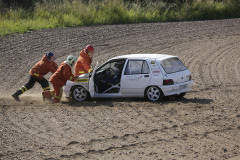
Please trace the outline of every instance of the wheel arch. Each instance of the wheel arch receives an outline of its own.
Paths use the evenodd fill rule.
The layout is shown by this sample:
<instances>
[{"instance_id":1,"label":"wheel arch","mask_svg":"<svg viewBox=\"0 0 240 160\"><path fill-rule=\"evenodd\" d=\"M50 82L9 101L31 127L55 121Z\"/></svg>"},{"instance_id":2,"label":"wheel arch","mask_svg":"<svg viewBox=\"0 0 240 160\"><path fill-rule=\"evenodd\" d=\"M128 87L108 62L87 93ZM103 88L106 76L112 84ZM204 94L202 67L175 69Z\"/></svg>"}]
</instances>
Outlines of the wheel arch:
<instances>
[{"instance_id":1,"label":"wheel arch","mask_svg":"<svg viewBox=\"0 0 240 160\"><path fill-rule=\"evenodd\" d=\"M79 84L71 86L70 92L72 92L74 88L78 87L82 87L85 88L89 93L88 88L87 88L82 85Z\"/></svg>"}]
</instances>

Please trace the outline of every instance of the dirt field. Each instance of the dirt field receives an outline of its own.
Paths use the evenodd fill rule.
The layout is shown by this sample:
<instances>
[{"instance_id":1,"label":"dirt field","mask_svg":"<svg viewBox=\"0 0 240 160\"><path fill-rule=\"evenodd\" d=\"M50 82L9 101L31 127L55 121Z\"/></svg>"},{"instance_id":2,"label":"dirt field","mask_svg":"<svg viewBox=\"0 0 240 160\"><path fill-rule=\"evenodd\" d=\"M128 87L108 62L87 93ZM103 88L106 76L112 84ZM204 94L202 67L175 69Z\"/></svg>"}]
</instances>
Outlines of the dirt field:
<instances>
[{"instance_id":1,"label":"dirt field","mask_svg":"<svg viewBox=\"0 0 240 160\"><path fill-rule=\"evenodd\" d=\"M155 160L170 160L174 159L193 160L220 160L227 159L240 160L240 23L240 19L229 19L231 20L184 22L113 25L108 25L84 27L45 30L5 37L0 38L0 84L0 160L20 159L27 160L93 159L110 160L117 159L138 160L142 159ZM95 48L95 55L93 64L101 63L110 58L119 55L135 53L160 53L177 55L191 71L194 82L193 90L181 100L164 101L157 103L148 102L143 99L95 99L87 102L75 103L63 98L61 103L53 104L42 101L40 84L36 84L34 88L20 96L22 102L16 102L10 95L22 86L28 79L28 71L34 64L40 60L45 51L53 51L56 55L56 61L59 65L70 54L78 55L80 50L88 44L92 44ZM51 74L46 75L48 79Z\"/></svg>"}]
</instances>

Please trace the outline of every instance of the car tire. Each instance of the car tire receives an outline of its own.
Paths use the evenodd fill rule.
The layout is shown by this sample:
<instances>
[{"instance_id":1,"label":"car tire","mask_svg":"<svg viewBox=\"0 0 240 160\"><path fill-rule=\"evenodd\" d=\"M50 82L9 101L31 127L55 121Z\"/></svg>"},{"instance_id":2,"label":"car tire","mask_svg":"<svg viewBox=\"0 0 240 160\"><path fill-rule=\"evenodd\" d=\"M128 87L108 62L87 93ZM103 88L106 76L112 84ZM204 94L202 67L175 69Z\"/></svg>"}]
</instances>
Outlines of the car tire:
<instances>
[{"instance_id":1,"label":"car tire","mask_svg":"<svg viewBox=\"0 0 240 160\"><path fill-rule=\"evenodd\" d=\"M145 91L145 96L149 101L153 101L153 102L157 101L161 101L163 99L164 95L160 88L156 86L152 86L148 87Z\"/></svg>"},{"instance_id":2,"label":"car tire","mask_svg":"<svg viewBox=\"0 0 240 160\"><path fill-rule=\"evenodd\" d=\"M84 87L80 86L74 86L73 88L72 86L71 93L71 98L75 101L85 101L89 99L90 98L90 94L89 93Z\"/></svg>"},{"instance_id":3,"label":"car tire","mask_svg":"<svg viewBox=\"0 0 240 160\"><path fill-rule=\"evenodd\" d=\"M178 99L179 99L183 98L186 94L186 92L182 92L184 93L179 93L181 94L174 96Z\"/></svg>"}]
</instances>

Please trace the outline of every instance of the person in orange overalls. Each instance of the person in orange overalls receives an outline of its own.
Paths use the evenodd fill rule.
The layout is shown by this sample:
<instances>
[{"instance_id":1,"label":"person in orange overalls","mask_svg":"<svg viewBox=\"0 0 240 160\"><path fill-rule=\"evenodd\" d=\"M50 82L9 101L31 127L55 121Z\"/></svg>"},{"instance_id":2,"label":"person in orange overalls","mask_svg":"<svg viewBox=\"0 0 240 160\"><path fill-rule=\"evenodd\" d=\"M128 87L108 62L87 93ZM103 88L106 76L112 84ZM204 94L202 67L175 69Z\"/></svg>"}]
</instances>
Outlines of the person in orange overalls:
<instances>
[{"instance_id":1,"label":"person in orange overalls","mask_svg":"<svg viewBox=\"0 0 240 160\"><path fill-rule=\"evenodd\" d=\"M89 45L87 45L80 53L80 55L75 65L75 75L78 76L86 73L90 73L92 70L91 65L93 57L94 50L93 46Z\"/></svg>"},{"instance_id":2,"label":"person in orange overalls","mask_svg":"<svg viewBox=\"0 0 240 160\"><path fill-rule=\"evenodd\" d=\"M14 93L12 96L16 101L20 101L19 96L20 95L33 87L37 81L40 84L44 91L46 90L50 90L49 83L43 76L50 72L55 73L58 67L56 63L55 62L54 54L53 52L49 52L43 55L42 60L35 64L29 72L30 76L30 77L27 83Z\"/></svg>"},{"instance_id":3,"label":"person in orange overalls","mask_svg":"<svg viewBox=\"0 0 240 160\"><path fill-rule=\"evenodd\" d=\"M67 57L67 60L62 63L61 64L57 70L51 77L49 81L52 83L54 90L49 91L43 91L42 94L44 99L46 98L50 98L54 97L52 101L53 103L57 103L60 102L62 95L62 87L66 84L67 80L74 81L75 77L73 74L71 69L77 59L74 55L71 55Z\"/></svg>"}]
</instances>

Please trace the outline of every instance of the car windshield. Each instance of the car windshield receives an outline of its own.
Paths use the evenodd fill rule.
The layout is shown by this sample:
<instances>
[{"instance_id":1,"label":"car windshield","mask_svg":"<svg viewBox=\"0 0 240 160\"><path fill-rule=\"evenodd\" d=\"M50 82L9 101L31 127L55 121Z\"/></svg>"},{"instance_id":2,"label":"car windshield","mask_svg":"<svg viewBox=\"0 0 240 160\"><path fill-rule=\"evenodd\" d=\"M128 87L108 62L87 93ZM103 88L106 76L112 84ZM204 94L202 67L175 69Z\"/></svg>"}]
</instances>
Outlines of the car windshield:
<instances>
[{"instance_id":1,"label":"car windshield","mask_svg":"<svg viewBox=\"0 0 240 160\"><path fill-rule=\"evenodd\" d=\"M177 58L172 58L164 60L161 62L161 65L165 71L165 72L169 74L172 73L179 72L187 69L183 63Z\"/></svg>"},{"instance_id":2,"label":"car windshield","mask_svg":"<svg viewBox=\"0 0 240 160\"><path fill-rule=\"evenodd\" d=\"M124 68L125 58L124 60L120 59L121 60L113 60L108 62L101 67L96 71L96 74L98 74L110 69L111 70L115 73L122 72L123 66Z\"/></svg>"}]
</instances>

